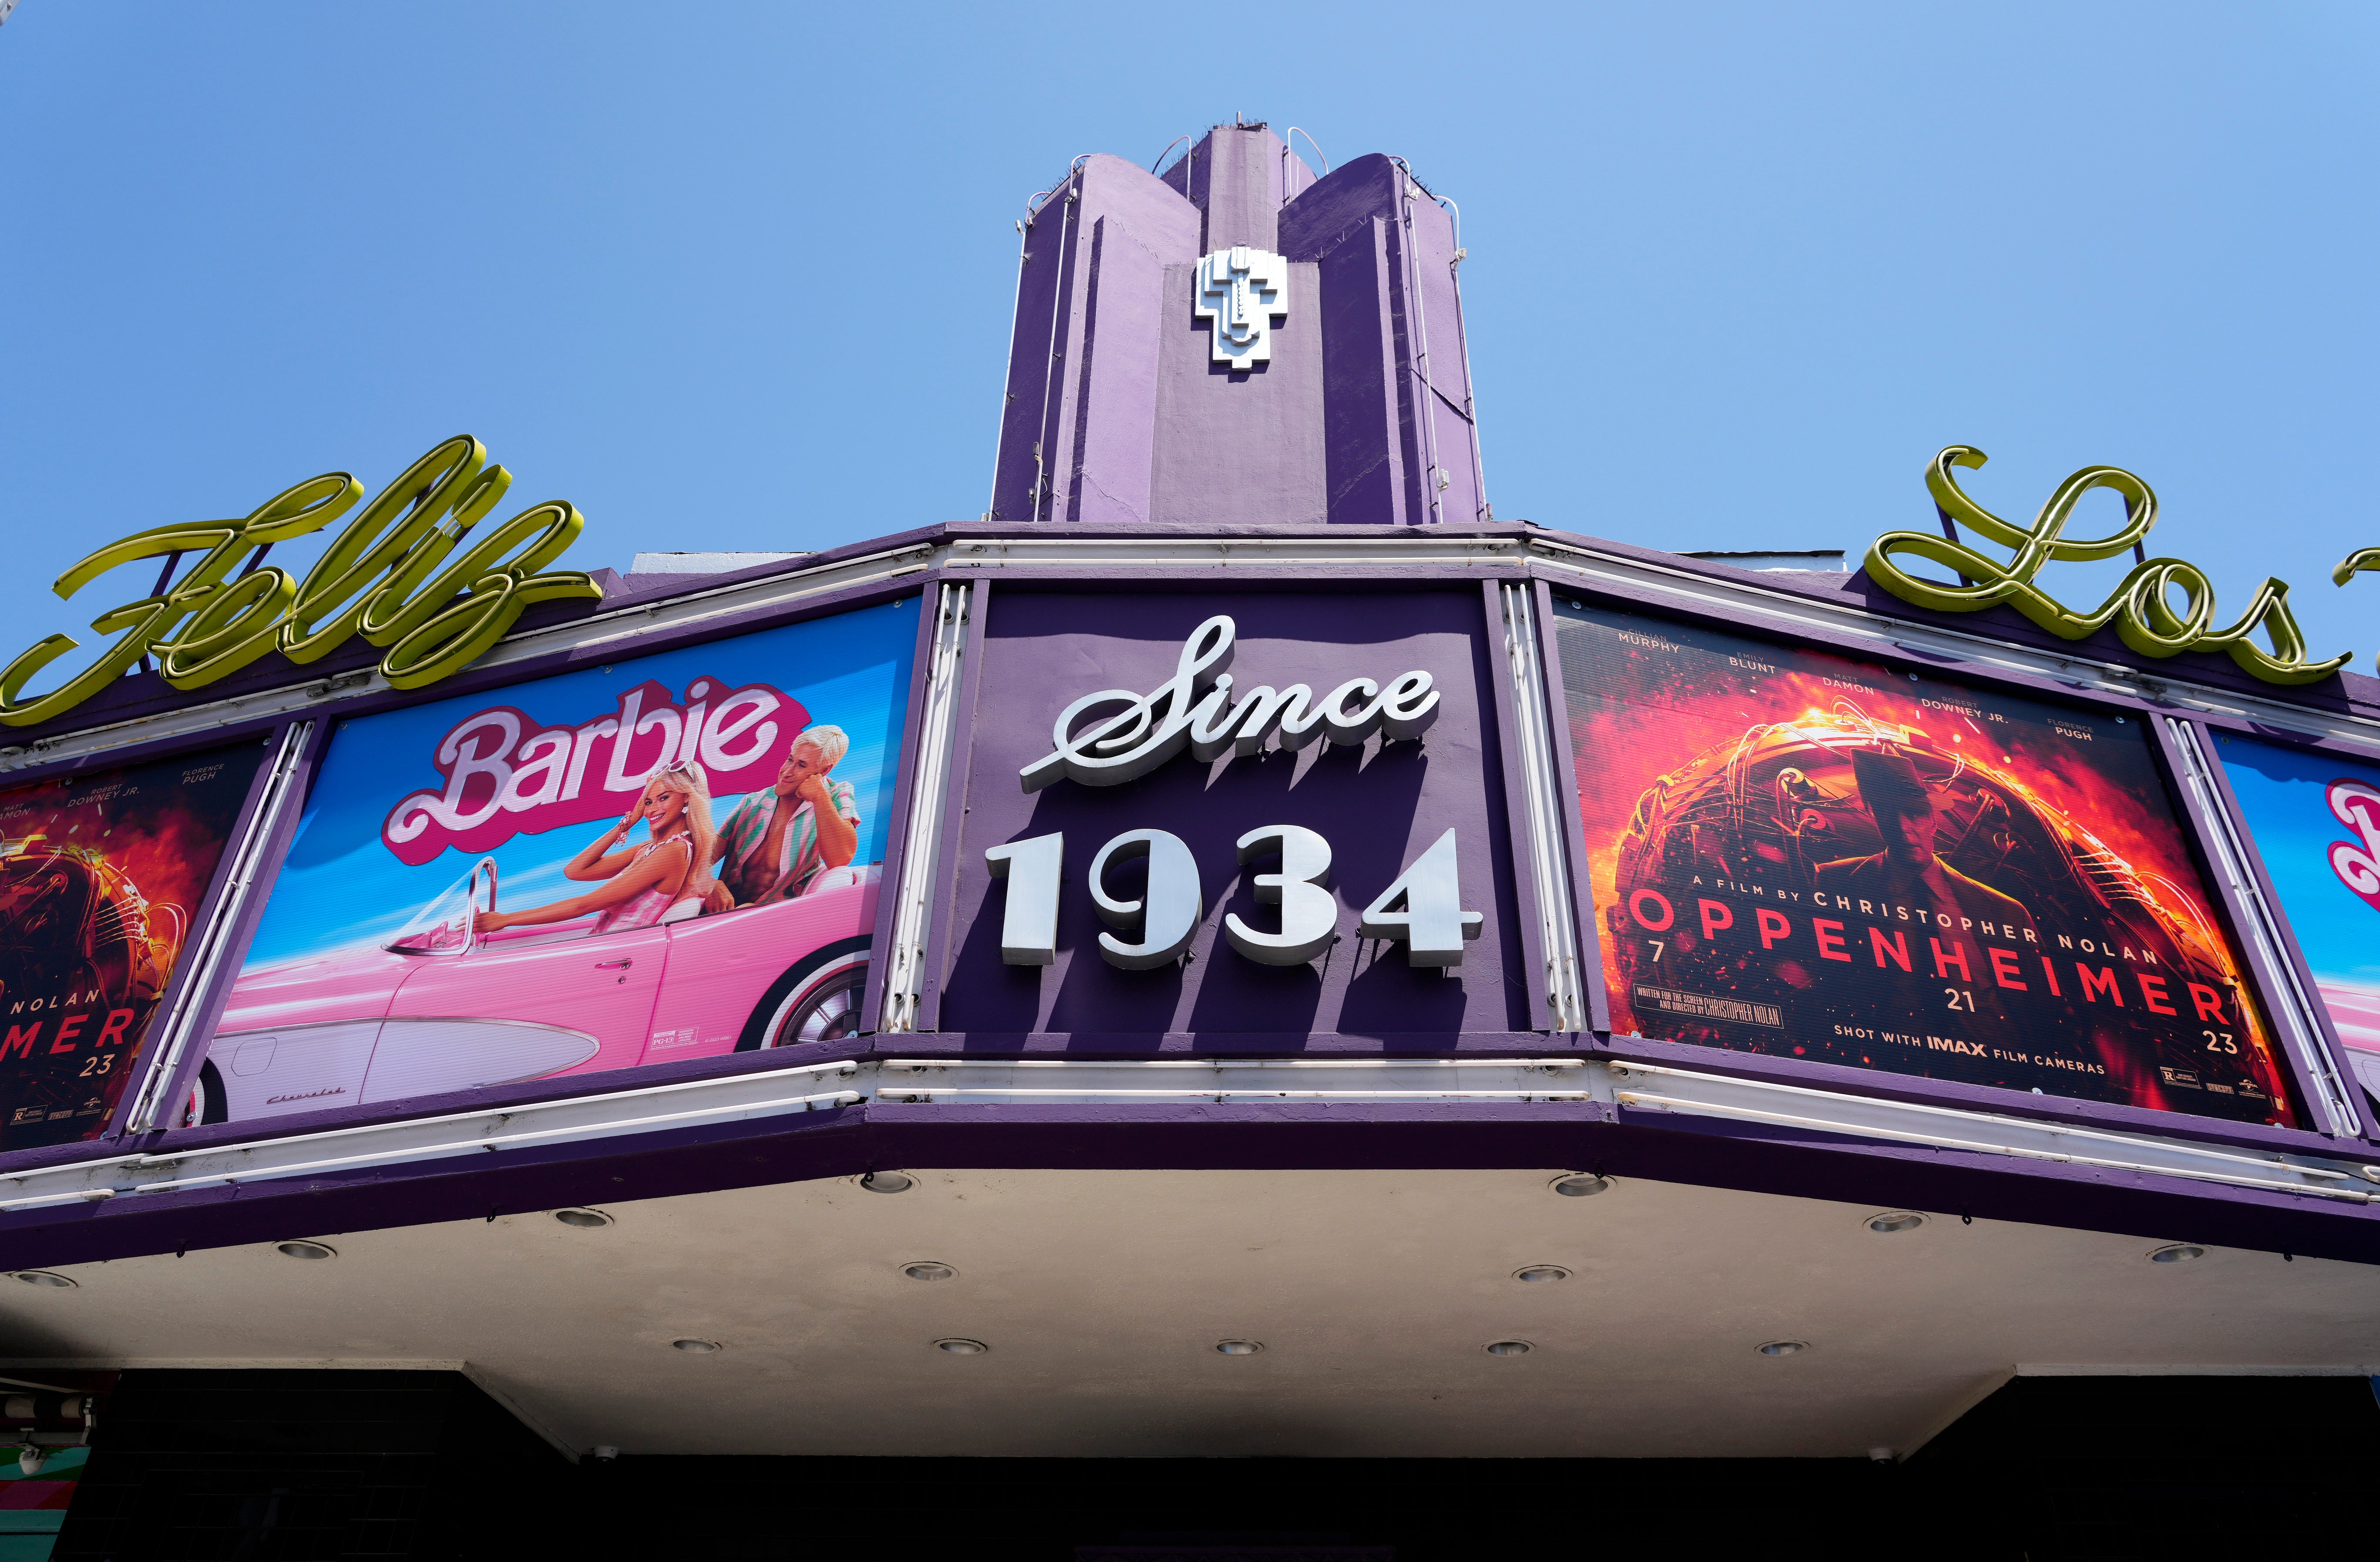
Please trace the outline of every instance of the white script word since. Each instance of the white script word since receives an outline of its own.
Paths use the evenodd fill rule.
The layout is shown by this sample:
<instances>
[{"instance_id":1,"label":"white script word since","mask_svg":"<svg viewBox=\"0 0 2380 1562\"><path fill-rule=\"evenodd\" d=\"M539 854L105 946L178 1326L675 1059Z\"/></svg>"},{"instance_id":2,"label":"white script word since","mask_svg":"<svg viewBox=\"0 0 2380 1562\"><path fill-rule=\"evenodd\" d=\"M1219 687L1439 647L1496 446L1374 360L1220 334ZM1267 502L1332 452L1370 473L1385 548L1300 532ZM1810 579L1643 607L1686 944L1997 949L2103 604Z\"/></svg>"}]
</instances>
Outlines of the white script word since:
<instances>
[{"instance_id":1,"label":"white script word since","mask_svg":"<svg viewBox=\"0 0 2380 1562\"><path fill-rule=\"evenodd\" d=\"M1393 739L1417 738L1435 722L1442 702L1428 671L1406 671L1382 685L1367 677L1350 678L1317 701L1304 683L1280 690L1258 685L1233 702L1229 667L1235 651L1235 621L1220 614L1202 623L1184 644L1173 677L1147 695L1117 689L1085 695L1068 705L1052 726L1053 751L1020 771L1023 790L1030 794L1063 777L1095 787L1137 780L1186 750L1199 763L1257 753L1277 726L1281 749L1299 750L1324 737L1334 743L1356 747L1377 732ZM1083 717L1111 703L1123 708L1075 732Z\"/></svg>"}]
</instances>

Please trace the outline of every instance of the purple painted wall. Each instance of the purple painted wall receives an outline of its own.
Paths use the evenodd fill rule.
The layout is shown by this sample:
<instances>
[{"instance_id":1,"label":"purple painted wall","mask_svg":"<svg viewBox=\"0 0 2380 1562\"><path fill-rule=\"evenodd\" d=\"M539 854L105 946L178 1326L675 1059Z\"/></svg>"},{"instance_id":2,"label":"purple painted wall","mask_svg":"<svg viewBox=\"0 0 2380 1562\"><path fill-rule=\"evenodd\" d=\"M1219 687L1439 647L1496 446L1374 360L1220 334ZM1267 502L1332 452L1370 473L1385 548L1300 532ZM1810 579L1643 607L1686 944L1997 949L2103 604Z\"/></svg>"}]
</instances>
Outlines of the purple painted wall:
<instances>
[{"instance_id":1,"label":"purple painted wall","mask_svg":"<svg viewBox=\"0 0 2380 1562\"><path fill-rule=\"evenodd\" d=\"M1337 170L1282 213L1282 252L1293 260L1319 262L1329 391L1331 521L1463 522L1490 519L1481 473L1462 323L1452 219L1390 158L1374 153Z\"/></svg>"},{"instance_id":2,"label":"purple painted wall","mask_svg":"<svg viewBox=\"0 0 2380 1562\"><path fill-rule=\"evenodd\" d=\"M1324 337L1314 308L1319 267L1293 262L1290 285L1293 311L1271 329L1273 361L1244 374L1211 361L1207 330L1166 331L1160 342L1151 484L1155 520L1210 527L1255 518L1247 512L1259 506L1263 519L1281 524L1319 524L1328 519ZM1164 268L1165 299L1187 300L1195 287L1196 263L1183 262Z\"/></svg>"},{"instance_id":3,"label":"purple painted wall","mask_svg":"<svg viewBox=\"0 0 2380 1562\"><path fill-rule=\"evenodd\" d=\"M1281 208L1318 181L1313 170L1262 123L1217 127L1161 176L1164 183L1196 204L1202 214L1200 254L1244 244L1279 253L1279 215Z\"/></svg>"}]
</instances>

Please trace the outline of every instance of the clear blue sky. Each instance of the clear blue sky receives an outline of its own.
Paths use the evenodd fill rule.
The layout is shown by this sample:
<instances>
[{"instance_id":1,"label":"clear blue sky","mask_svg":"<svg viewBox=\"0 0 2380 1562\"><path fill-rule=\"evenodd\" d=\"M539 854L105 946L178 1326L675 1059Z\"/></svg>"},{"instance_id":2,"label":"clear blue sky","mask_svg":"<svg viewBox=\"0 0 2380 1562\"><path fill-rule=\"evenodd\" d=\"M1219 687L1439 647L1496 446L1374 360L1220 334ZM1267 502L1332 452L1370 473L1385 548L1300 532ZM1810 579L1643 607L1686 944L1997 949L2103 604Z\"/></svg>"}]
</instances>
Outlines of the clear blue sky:
<instances>
[{"instance_id":1,"label":"clear blue sky","mask_svg":"<svg viewBox=\"0 0 2380 1562\"><path fill-rule=\"evenodd\" d=\"M637 548L814 548L984 508L1024 201L1086 150L1152 160L1170 138L1240 114L1308 128L1333 159L1393 151L1463 207L1466 296L1490 493L1499 514L1663 547L1864 546L1880 530L1932 523L1919 473L1934 449L1964 441L1994 455L1970 490L2022 519L2068 470L2105 461L2140 472L2164 501L2158 547L2205 565L2232 605L2268 572L2288 579L2317 655L2350 646L2372 671L2380 578L2332 588L2328 567L2380 533L2363 482L2374 409L2374 164L2380 11L2325 5L1063 6L104 4L25 0L0 30L0 525L13 588L1 654L147 591L150 579L104 580L64 604L45 584L91 545L164 521L239 514L300 476L346 468L375 486L442 437L474 432L516 473L516 499L572 498L590 519L576 561L624 567Z\"/></svg>"}]
</instances>

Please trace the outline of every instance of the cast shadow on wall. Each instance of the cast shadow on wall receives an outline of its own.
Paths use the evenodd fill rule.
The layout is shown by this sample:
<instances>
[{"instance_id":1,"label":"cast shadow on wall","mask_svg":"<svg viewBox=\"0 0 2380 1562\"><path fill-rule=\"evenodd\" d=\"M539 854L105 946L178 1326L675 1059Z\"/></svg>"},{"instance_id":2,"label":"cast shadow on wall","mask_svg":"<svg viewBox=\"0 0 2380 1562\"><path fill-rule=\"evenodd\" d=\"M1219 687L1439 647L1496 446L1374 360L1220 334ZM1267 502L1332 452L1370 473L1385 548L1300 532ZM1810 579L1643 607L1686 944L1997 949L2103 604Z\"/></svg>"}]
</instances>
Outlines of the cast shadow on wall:
<instances>
[{"instance_id":1,"label":"cast shadow on wall","mask_svg":"<svg viewBox=\"0 0 2380 1562\"><path fill-rule=\"evenodd\" d=\"M1097 793L1040 797L1017 839L1063 829L1068 839L1054 967L1006 966L1000 957L1002 886L969 924L946 982L942 1024L994 1045L1026 1033L1066 1034L1071 1051L1156 1050L1169 1034L1204 1045L1261 1041L1267 1050L1305 1050L1308 1034L1343 1032L1379 1038L1508 1027L1500 994L1495 1015L1476 1015L1463 974L1412 969L1395 946L1356 937L1357 913L1382 892L1426 841L1412 841L1431 762L1426 742L1374 742L1361 748L1330 747L1305 756L1272 750L1260 759L1170 769ZM1101 921L1087 891L1086 872L1101 841L1160 820L1180 836L1198 867L1202 913L1188 959L1145 971L1119 970L1099 956ZM1334 849L1330 886L1339 905L1339 939L1314 962L1285 967L1263 965L1237 954L1222 937L1223 918L1235 913L1255 929L1272 929L1280 912L1257 901L1253 876L1279 868L1271 857L1238 863L1237 840L1248 831L1269 824L1297 824L1320 833ZM1113 862L1106 877L1111 897L1134 899L1145 889L1146 861ZM1499 893L1498 921L1509 921Z\"/></svg>"}]
</instances>

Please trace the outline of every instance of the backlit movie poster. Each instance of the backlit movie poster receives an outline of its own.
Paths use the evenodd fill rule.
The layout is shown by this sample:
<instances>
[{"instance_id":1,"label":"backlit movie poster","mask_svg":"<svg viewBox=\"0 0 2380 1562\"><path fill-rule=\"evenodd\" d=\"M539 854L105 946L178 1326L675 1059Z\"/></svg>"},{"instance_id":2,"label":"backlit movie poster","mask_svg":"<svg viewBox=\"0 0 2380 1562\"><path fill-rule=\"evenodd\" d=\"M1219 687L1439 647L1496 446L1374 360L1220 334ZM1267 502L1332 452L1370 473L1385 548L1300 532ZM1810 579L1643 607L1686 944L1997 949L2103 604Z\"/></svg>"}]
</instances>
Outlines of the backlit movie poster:
<instances>
[{"instance_id":1,"label":"backlit movie poster","mask_svg":"<svg viewBox=\"0 0 2380 1562\"><path fill-rule=\"evenodd\" d=\"M341 724L203 1064L189 1112L196 1121L234 1121L844 1038L857 1023L917 623L917 598Z\"/></svg>"},{"instance_id":2,"label":"backlit movie poster","mask_svg":"<svg viewBox=\"0 0 2380 1562\"><path fill-rule=\"evenodd\" d=\"M265 750L259 745L245 746L80 775L0 792L0 1149L23 1149L89 1140L103 1130L139 1059L159 1000L188 945L189 930Z\"/></svg>"},{"instance_id":3,"label":"backlit movie poster","mask_svg":"<svg viewBox=\"0 0 2380 1562\"><path fill-rule=\"evenodd\" d=\"M2024 1091L2284 1125L2296 1120L2262 1021L2247 1000L2239 963L2216 922L2142 726L2117 714L2075 711L1682 625L1564 604L1557 626L1614 1031Z\"/></svg>"},{"instance_id":4,"label":"backlit movie poster","mask_svg":"<svg viewBox=\"0 0 2380 1562\"><path fill-rule=\"evenodd\" d=\"M2217 734L2216 741L2227 776L2350 1064L2367 1092L2380 1098L2380 764L2358 764L2326 753L2302 751L2229 734Z\"/></svg>"}]
</instances>

